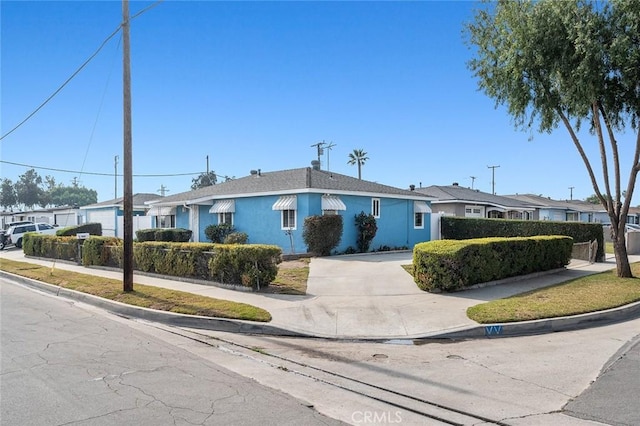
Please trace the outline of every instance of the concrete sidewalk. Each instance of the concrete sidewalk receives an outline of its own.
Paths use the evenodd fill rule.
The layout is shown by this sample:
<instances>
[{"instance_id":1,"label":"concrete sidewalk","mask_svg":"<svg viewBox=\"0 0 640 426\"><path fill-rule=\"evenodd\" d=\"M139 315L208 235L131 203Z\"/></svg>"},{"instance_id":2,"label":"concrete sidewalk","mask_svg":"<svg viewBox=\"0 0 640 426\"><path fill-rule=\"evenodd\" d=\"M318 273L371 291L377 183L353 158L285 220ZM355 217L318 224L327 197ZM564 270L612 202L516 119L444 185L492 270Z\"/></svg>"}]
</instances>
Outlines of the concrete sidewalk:
<instances>
[{"instance_id":1,"label":"concrete sidewalk","mask_svg":"<svg viewBox=\"0 0 640 426\"><path fill-rule=\"evenodd\" d=\"M411 252L388 253L317 258L311 260L307 296L276 295L237 291L213 286L134 274L135 283L179 290L215 298L246 303L263 308L272 314L272 322L265 324L181 315L138 308L64 291L69 297L95 304L124 315L149 319L177 325L225 331L309 336L342 339L395 339L496 337L539 333L592 326L640 316L640 303L609 311L564 318L485 326L470 320L466 315L466 309L480 303L559 283L574 278L615 268L613 257L602 263L591 264L575 260L565 269L508 280L508 285L490 285L455 293L427 293L420 290L402 266L411 263ZM90 268L64 262L55 262L56 268L117 279L122 279L122 272ZM0 258L4 258L49 266L54 265L52 261L25 257L21 250L0 251ZM630 256L630 261L640 261L640 256ZM57 294L60 289L49 285ZM48 286L38 286L46 291Z\"/></svg>"}]
</instances>

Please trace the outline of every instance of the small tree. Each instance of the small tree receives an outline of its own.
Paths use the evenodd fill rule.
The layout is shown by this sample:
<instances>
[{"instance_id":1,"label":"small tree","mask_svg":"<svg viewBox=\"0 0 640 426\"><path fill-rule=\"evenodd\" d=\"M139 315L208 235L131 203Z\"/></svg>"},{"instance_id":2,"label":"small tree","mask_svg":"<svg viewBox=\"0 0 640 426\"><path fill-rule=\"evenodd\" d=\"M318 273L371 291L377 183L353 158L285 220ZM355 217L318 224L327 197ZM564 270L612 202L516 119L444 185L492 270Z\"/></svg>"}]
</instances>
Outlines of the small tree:
<instances>
[{"instance_id":1,"label":"small tree","mask_svg":"<svg viewBox=\"0 0 640 426\"><path fill-rule=\"evenodd\" d=\"M330 255L332 250L339 245L343 231L343 218L339 215L326 215L324 216L310 216L306 218L304 222L303 239L308 248L308 251L321 256L326 256Z\"/></svg>"},{"instance_id":2,"label":"small tree","mask_svg":"<svg viewBox=\"0 0 640 426\"><path fill-rule=\"evenodd\" d=\"M357 242L358 252L365 253L369 251L369 247L377 232L377 225L375 217L371 214L367 214L362 211L361 213L355 216L355 222L358 234L357 237Z\"/></svg>"}]
</instances>

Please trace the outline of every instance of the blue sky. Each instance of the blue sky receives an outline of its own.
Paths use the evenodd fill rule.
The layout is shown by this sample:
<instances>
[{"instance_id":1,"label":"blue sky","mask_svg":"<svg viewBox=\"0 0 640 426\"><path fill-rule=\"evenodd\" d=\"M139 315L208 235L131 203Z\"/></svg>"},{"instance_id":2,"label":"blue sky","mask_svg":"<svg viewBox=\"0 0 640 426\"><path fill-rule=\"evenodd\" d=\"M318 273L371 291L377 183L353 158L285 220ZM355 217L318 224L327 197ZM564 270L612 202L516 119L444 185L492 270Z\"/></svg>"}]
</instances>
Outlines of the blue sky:
<instances>
[{"instance_id":1,"label":"blue sky","mask_svg":"<svg viewBox=\"0 0 640 426\"><path fill-rule=\"evenodd\" d=\"M133 192L158 193L163 185L169 195L189 190L191 179L208 167L221 176L243 177L252 169L271 171L308 166L318 155L312 145L323 140L336 146L322 158L322 168L357 177L357 167L346 164L353 149L364 149L370 158L362 168L363 178L401 188L458 183L478 189L491 193L492 173L487 166L494 165L496 194L531 193L567 200L572 186L574 200L594 194L587 172L565 129L559 128L550 135L516 131L504 109L480 92L466 64L472 53L463 42L463 23L472 19L475 3L459 1L391 2L263 2L165 1L132 20L131 36L133 116ZM68 186L76 176L82 185L97 190L100 202L115 197L114 156L119 155L118 173L122 173L122 45L118 33L66 87L25 124L0 142L2 161L34 166L41 176L50 175ZM119 25L122 10L120 1L1 1L1 134L6 133L35 109L81 65ZM625 186L635 137L631 132L619 137ZM29 168L1 163L1 177L15 180ZM588 154L598 159L595 139L584 134ZM130 2L131 16L153 4L149 1ZM122 178L118 178L118 196L122 195ZM600 177L599 161L593 164Z\"/></svg>"}]
</instances>

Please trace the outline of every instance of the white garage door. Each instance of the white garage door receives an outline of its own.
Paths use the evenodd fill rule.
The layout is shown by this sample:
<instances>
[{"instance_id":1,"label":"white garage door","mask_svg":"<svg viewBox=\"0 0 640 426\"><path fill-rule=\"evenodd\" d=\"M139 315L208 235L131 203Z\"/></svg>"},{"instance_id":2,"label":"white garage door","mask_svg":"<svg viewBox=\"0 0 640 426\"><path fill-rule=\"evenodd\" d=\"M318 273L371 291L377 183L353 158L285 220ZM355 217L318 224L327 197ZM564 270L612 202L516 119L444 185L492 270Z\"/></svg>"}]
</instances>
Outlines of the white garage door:
<instances>
[{"instance_id":1,"label":"white garage door","mask_svg":"<svg viewBox=\"0 0 640 426\"><path fill-rule=\"evenodd\" d=\"M54 221L54 223L62 227L74 226L77 225L76 220L76 214L74 213L70 213L66 214L55 214Z\"/></svg>"}]
</instances>

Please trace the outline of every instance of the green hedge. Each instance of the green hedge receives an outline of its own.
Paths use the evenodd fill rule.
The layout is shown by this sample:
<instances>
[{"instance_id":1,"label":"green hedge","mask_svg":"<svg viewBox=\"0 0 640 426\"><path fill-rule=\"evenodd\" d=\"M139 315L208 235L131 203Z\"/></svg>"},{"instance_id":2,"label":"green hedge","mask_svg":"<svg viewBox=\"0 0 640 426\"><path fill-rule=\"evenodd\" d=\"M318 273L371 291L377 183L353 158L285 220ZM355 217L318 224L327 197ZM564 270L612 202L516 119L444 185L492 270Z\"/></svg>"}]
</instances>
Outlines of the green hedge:
<instances>
[{"instance_id":1,"label":"green hedge","mask_svg":"<svg viewBox=\"0 0 640 426\"><path fill-rule=\"evenodd\" d=\"M280 247L269 245L215 245L214 256L208 261L212 279L223 283L238 284L256 289L268 286L276 278L278 270L277 266L280 262L282 253Z\"/></svg>"},{"instance_id":2,"label":"green hedge","mask_svg":"<svg viewBox=\"0 0 640 426\"><path fill-rule=\"evenodd\" d=\"M134 260L135 268L141 271L155 273L172 276L176 276L203 279L210 279L210 275L208 263L210 258L213 254L215 244L199 243L144 242L134 244Z\"/></svg>"},{"instance_id":3,"label":"green hedge","mask_svg":"<svg viewBox=\"0 0 640 426\"><path fill-rule=\"evenodd\" d=\"M431 291L435 290L454 291L479 283L563 267L569 263L573 242L573 238L562 236L536 236L531 237L497 238L484 238L465 240L440 240L417 244L414 248L413 255L414 279L421 290Z\"/></svg>"},{"instance_id":4,"label":"green hedge","mask_svg":"<svg viewBox=\"0 0 640 426\"><path fill-rule=\"evenodd\" d=\"M149 242L135 242L133 246L134 269L141 271L170 276L214 280L227 284L240 285L257 289L268 286L276 277L278 270L277 266L281 260L281 250L278 246L264 245L224 244L204 243ZM77 260L78 240L74 237L61 237L29 233L24 236L24 252L28 255L58 259ZM104 237L92 236L82 242L82 265L87 266L106 266L123 268L123 240L113 237Z\"/></svg>"},{"instance_id":5,"label":"green hedge","mask_svg":"<svg viewBox=\"0 0 640 426\"><path fill-rule=\"evenodd\" d=\"M169 242L187 242L191 239L192 231L184 228L150 228L148 229L141 229L136 231L136 238L138 242L154 241Z\"/></svg>"},{"instance_id":6,"label":"green hedge","mask_svg":"<svg viewBox=\"0 0 640 426\"><path fill-rule=\"evenodd\" d=\"M23 238L23 251L25 255L66 260L77 260L78 252L78 241L76 237L62 237L51 235L32 233L26 233Z\"/></svg>"},{"instance_id":7,"label":"green hedge","mask_svg":"<svg viewBox=\"0 0 640 426\"><path fill-rule=\"evenodd\" d=\"M602 224L593 223L571 222L541 221L525 221L519 220L497 219L463 218L459 217L443 216L441 220L441 229L442 239L449 239L458 240L491 237L524 237L546 235L560 235L572 237L575 243L598 241L598 249L596 255L596 261L601 262L605 260L605 250Z\"/></svg>"},{"instance_id":8,"label":"green hedge","mask_svg":"<svg viewBox=\"0 0 640 426\"><path fill-rule=\"evenodd\" d=\"M90 235L101 236L102 234L102 227L101 223L88 223L80 225L67 227L57 230L56 233L57 236L71 236L75 237L77 233L89 233Z\"/></svg>"},{"instance_id":9,"label":"green hedge","mask_svg":"<svg viewBox=\"0 0 640 426\"><path fill-rule=\"evenodd\" d=\"M101 266L122 267L122 252L123 240L115 237L104 237L92 236L84 241L82 249L82 264L85 266Z\"/></svg>"}]
</instances>

